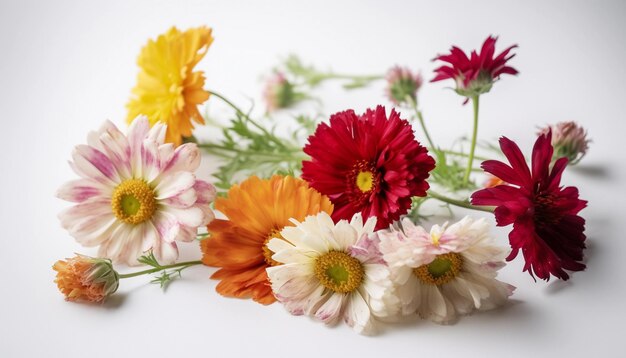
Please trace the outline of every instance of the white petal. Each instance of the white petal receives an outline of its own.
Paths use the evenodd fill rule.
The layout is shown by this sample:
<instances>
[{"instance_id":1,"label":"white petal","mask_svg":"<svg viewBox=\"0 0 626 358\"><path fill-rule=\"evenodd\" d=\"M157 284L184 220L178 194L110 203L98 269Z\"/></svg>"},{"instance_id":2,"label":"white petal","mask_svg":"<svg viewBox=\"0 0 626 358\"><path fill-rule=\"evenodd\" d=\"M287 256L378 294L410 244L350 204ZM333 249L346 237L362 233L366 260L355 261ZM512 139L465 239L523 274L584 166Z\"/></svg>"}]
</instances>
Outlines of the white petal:
<instances>
[{"instance_id":1,"label":"white petal","mask_svg":"<svg viewBox=\"0 0 626 358\"><path fill-rule=\"evenodd\" d=\"M172 207L165 207L163 211L169 215L174 217L180 224L188 227L195 228L199 227L203 222L204 214L200 208L194 207L189 208L185 209L179 209Z\"/></svg>"},{"instance_id":2,"label":"white petal","mask_svg":"<svg viewBox=\"0 0 626 358\"><path fill-rule=\"evenodd\" d=\"M127 243L129 235L131 234L132 229L132 225L123 224L119 224L116 228L112 233L109 239L101 245L98 252L98 256L105 257L110 259L116 263L126 263L124 260L124 254L123 250Z\"/></svg>"},{"instance_id":3,"label":"white petal","mask_svg":"<svg viewBox=\"0 0 626 358\"><path fill-rule=\"evenodd\" d=\"M402 314L405 315L415 314L419 306L421 301L421 297L420 284L417 277L413 276L409 277L405 283L397 287L396 291L397 295L400 300L402 308Z\"/></svg>"},{"instance_id":4,"label":"white petal","mask_svg":"<svg viewBox=\"0 0 626 358\"><path fill-rule=\"evenodd\" d=\"M350 296L348 301L344 318L346 323L350 326L357 332L363 334L370 334L374 333L374 323L369 307L364 299L358 291L354 291Z\"/></svg>"},{"instance_id":5,"label":"white petal","mask_svg":"<svg viewBox=\"0 0 626 358\"><path fill-rule=\"evenodd\" d=\"M330 297L317 311L315 314L315 318L319 319L328 325L332 325L337 323L340 317L344 302L347 298L346 294L333 293Z\"/></svg>"},{"instance_id":6,"label":"white petal","mask_svg":"<svg viewBox=\"0 0 626 358\"><path fill-rule=\"evenodd\" d=\"M162 179L158 184L155 189L157 195L157 199L160 200L178 195L181 193L190 189L194 186L196 180L194 175L189 172L178 172Z\"/></svg>"},{"instance_id":7,"label":"white petal","mask_svg":"<svg viewBox=\"0 0 626 358\"><path fill-rule=\"evenodd\" d=\"M197 196L196 191L192 188L188 189L183 191L173 196L161 200L166 205L172 207L184 209L193 206L197 200Z\"/></svg>"},{"instance_id":8,"label":"white petal","mask_svg":"<svg viewBox=\"0 0 626 358\"><path fill-rule=\"evenodd\" d=\"M94 246L98 244L109 237L111 227L118 221L112 213L108 213L102 215L92 216L88 216L77 222L68 229L69 233L80 243L84 246Z\"/></svg>"},{"instance_id":9,"label":"white petal","mask_svg":"<svg viewBox=\"0 0 626 358\"><path fill-rule=\"evenodd\" d=\"M390 281L390 274L388 269L385 265L381 264L364 264L365 273L369 280L376 282L385 281Z\"/></svg>"},{"instance_id":10,"label":"white petal","mask_svg":"<svg viewBox=\"0 0 626 358\"><path fill-rule=\"evenodd\" d=\"M141 167L140 176L149 183L151 183L158 177L161 172L159 154L158 147L158 143L151 140L147 139L143 141L141 148Z\"/></svg>"},{"instance_id":11,"label":"white petal","mask_svg":"<svg viewBox=\"0 0 626 358\"><path fill-rule=\"evenodd\" d=\"M169 243L161 240L157 240L152 250L154 255L161 264L172 264L177 260L178 256L178 249L176 243L174 242Z\"/></svg>"},{"instance_id":12,"label":"white petal","mask_svg":"<svg viewBox=\"0 0 626 358\"><path fill-rule=\"evenodd\" d=\"M346 222L339 222L333 230L333 236L338 246L335 250L344 250L348 249L351 245L355 244L358 238L356 229Z\"/></svg>"},{"instance_id":13,"label":"white petal","mask_svg":"<svg viewBox=\"0 0 626 358\"><path fill-rule=\"evenodd\" d=\"M147 117L143 116L139 116L133 120L129 128L128 135L128 139L130 150L131 165L133 177L142 177L142 145L148 133L150 126Z\"/></svg>"},{"instance_id":14,"label":"white petal","mask_svg":"<svg viewBox=\"0 0 626 358\"><path fill-rule=\"evenodd\" d=\"M144 253L152 249L160 238L158 232L155 227L151 221L146 221L143 226L143 240L141 249Z\"/></svg>"},{"instance_id":15,"label":"white petal","mask_svg":"<svg viewBox=\"0 0 626 358\"><path fill-rule=\"evenodd\" d=\"M165 138L167 127L167 126L160 122L154 124L148 132L146 136L146 138L152 141L159 143L163 143Z\"/></svg>"}]
</instances>

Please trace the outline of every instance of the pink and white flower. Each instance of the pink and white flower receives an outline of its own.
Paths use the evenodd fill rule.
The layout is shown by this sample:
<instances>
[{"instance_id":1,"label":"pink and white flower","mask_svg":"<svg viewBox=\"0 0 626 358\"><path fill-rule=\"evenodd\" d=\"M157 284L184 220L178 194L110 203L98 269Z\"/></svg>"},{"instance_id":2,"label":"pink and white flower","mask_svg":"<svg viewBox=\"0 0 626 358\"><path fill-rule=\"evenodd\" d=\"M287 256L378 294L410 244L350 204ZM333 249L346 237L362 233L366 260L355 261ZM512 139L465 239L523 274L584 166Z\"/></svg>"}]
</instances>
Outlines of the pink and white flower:
<instances>
[{"instance_id":1,"label":"pink and white flower","mask_svg":"<svg viewBox=\"0 0 626 358\"><path fill-rule=\"evenodd\" d=\"M288 311L295 315L306 315L322 321L327 324L335 324L342 319L357 332L367 334L374 332L376 317L389 317L397 312L397 299L394 295L388 269L379 252L377 238L372 234L377 220L372 216L364 225L360 214L355 214L351 221L340 220L336 225L327 213L323 212L313 216L309 216L302 222L292 219L296 227L285 227L281 232L282 238L273 238L268 244L268 248L274 252L273 259L284 264L267 268L267 272L275 295L279 301L283 303Z\"/></svg>"},{"instance_id":2,"label":"pink and white flower","mask_svg":"<svg viewBox=\"0 0 626 358\"><path fill-rule=\"evenodd\" d=\"M402 230L379 231L380 250L391 271L392 280L397 284L396 291L402 307L402 314L406 315L418 313L422 317L443 324L454 322L458 315L467 315L476 310L487 310L503 305L515 288L496 279L497 271L505 265L504 260L507 254L507 250L496 245L489 232L489 224L483 219L476 220L466 217L449 227L434 225L429 233L406 218L402 222Z\"/></svg>"},{"instance_id":3,"label":"pink and white flower","mask_svg":"<svg viewBox=\"0 0 626 358\"><path fill-rule=\"evenodd\" d=\"M175 147L170 143L164 143L166 125L155 124L151 129L147 118L139 117L131 124L127 137L112 122L106 121L100 130L89 134L87 144L76 146L70 164L74 172L81 177L65 184L58 190L57 197L77 204L59 214L60 223L81 245L89 247L99 246L98 256L109 258L118 263L137 264L137 258L151 249L156 258L165 263L174 262L178 256L177 241L193 241L196 237L198 227L207 225L215 216L209 206L215 197L215 188L207 182L197 179L194 173L200 163L200 153L195 144L190 143Z\"/></svg>"}]
</instances>

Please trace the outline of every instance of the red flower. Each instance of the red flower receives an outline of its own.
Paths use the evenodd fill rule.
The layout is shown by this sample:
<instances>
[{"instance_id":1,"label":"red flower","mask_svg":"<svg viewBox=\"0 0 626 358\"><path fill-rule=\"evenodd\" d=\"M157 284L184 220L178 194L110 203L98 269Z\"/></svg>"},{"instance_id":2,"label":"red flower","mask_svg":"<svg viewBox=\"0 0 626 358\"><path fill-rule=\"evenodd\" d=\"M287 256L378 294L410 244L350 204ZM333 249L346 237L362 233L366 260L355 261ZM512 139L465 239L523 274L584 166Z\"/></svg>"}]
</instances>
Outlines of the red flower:
<instances>
[{"instance_id":1,"label":"red flower","mask_svg":"<svg viewBox=\"0 0 626 358\"><path fill-rule=\"evenodd\" d=\"M462 50L455 46L451 47L450 54L437 56L433 61L439 60L450 64L444 65L434 70L437 76L430 81L433 82L439 81L451 78L455 80L457 85L456 92L463 96L470 97L476 96L488 92L491 88L493 83L502 74L509 74L514 75L519 72L511 67L506 65L507 61L516 55L508 55L511 50L518 45L511 46L494 58L497 37L489 36L485 41L480 52L472 51L469 58Z\"/></svg>"},{"instance_id":2,"label":"red flower","mask_svg":"<svg viewBox=\"0 0 626 358\"><path fill-rule=\"evenodd\" d=\"M579 199L577 187L560 187L561 176L567 164L567 158L558 159L550 171L550 164L553 152L551 141L551 132L539 136L533 148L531 172L518 146L506 137L500 138L500 146L511 166L496 160L489 160L482 163L483 169L509 184L480 190L472 194L472 205L496 205L495 215L498 226L514 225L509 235L512 251L507 260L514 259L521 248L525 261L524 271L547 281L551 274L566 281L570 276L563 270L580 271L586 267L581 261L583 257L584 242L586 238L584 231L585 220L576 214L585 207L587 202Z\"/></svg>"},{"instance_id":3,"label":"red flower","mask_svg":"<svg viewBox=\"0 0 626 358\"><path fill-rule=\"evenodd\" d=\"M330 117L330 125L323 123L319 125L304 148L304 152L311 156L311 161L303 161L302 178L309 182L312 187L329 197L335 208L332 215L334 220L349 219L356 213L362 213L363 218L377 217L377 229L384 228L407 212L411 205L413 196L425 196L429 186L426 180L435 163L433 158L428 155L426 149L415 139L411 125L405 120L401 119L396 111L392 110L388 119L383 106L379 106L374 110L368 109L362 116L358 116L351 110L338 113Z\"/></svg>"}]
</instances>

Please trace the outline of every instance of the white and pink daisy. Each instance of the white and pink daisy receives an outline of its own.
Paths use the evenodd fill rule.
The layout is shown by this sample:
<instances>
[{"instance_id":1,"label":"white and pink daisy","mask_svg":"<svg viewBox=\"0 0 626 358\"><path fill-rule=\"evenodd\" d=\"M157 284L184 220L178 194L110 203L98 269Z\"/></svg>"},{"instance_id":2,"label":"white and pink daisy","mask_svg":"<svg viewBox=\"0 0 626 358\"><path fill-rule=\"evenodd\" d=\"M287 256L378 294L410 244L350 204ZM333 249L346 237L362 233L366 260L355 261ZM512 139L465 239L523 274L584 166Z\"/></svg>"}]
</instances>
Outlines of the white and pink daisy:
<instances>
[{"instance_id":1,"label":"white and pink daisy","mask_svg":"<svg viewBox=\"0 0 626 358\"><path fill-rule=\"evenodd\" d=\"M459 315L467 315L476 310L487 310L503 305L514 290L513 286L496 280L497 271L505 265L504 261L508 250L495 245L494 239L490 236L488 223L483 219L476 220L466 217L449 227L434 225L429 233L406 218L402 222L402 230L379 231L380 250L391 271L393 281L397 284L396 293L401 303L402 314L406 315L418 313L421 317L443 324L454 322Z\"/></svg>"},{"instance_id":2,"label":"white and pink daisy","mask_svg":"<svg viewBox=\"0 0 626 358\"><path fill-rule=\"evenodd\" d=\"M170 143L164 143L166 125L155 124L151 129L147 118L139 117L131 123L127 137L113 124L107 120L99 131L90 133L86 145L76 145L70 166L82 178L65 183L58 191L57 197L77 204L59 214L60 223L81 244L88 247L99 246L99 256L109 258L118 263L137 264L137 258L150 249L162 263L173 263L178 257L177 241L193 241L196 237L198 227L207 225L215 216L209 206L215 197L215 188L210 184L195 177L194 172L199 166L201 157L196 145L190 143L175 147Z\"/></svg>"},{"instance_id":3,"label":"white and pink daisy","mask_svg":"<svg viewBox=\"0 0 626 358\"><path fill-rule=\"evenodd\" d=\"M397 299L393 294L393 284L389 277L389 271L378 250L377 239L372 233L377 221L371 217L364 225L360 214L355 215L350 222L341 219L336 225L327 213L323 212L316 215L309 216L302 222L292 220L296 227L286 227L280 232L284 239L274 238L268 244L268 248L274 252L273 259L284 264L267 268L267 272L275 295L284 305L289 312L295 315L307 315L330 325L343 320L357 332L367 334L374 332L376 317L386 317L396 313Z\"/></svg>"}]
</instances>

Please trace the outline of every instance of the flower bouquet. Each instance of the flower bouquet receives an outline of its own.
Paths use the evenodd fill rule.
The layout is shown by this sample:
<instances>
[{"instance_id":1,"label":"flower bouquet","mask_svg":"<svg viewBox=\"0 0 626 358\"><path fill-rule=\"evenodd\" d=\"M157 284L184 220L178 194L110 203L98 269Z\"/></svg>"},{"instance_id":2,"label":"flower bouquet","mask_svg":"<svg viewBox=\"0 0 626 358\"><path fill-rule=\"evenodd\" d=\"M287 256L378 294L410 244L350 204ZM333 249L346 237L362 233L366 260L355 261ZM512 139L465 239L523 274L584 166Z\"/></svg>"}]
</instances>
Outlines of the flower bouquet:
<instances>
[{"instance_id":1,"label":"flower bouquet","mask_svg":"<svg viewBox=\"0 0 626 358\"><path fill-rule=\"evenodd\" d=\"M203 265L218 268L210 277L219 281L215 289L223 296L253 300L265 306L279 301L292 315L306 315L330 325L343 321L359 333L373 334L379 321L392 322L414 315L443 324L453 323L462 316L504 305L516 288L497 279L498 271L522 252L523 268L532 278L569 280L571 272L584 270L585 220L578 214L586 205L575 187L561 185L562 172L585 156L589 142L585 130L572 121L539 128L533 149L523 151L512 139L501 137L498 145L478 141L480 97L490 92L502 76L519 74L510 64L516 45L496 52L497 37L489 36L478 51L467 53L456 47L432 60L440 64L430 82L449 81L465 106L471 102L473 121L471 135L454 148L440 147L428 131L418 94L425 84L423 75L396 65L384 75L349 75L316 69L292 54L269 74L263 95L267 112L258 118L217 91L206 88L204 73L195 69L213 41L211 28L199 27L183 31L173 28L147 43L138 57L139 73L128 104L127 131L108 121L88 135L86 144L76 145L70 165L78 177L59 188L57 196L74 204L58 215L62 226L84 247L98 247L97 258L81 255L54 263L57 286L69 301L102 302L117 291L121 280L149 274L163 288L189 267ZM296 129L286 130L272 120L284 108L297 108L305 101L324 107L317 95L321 83L338 80L347 91L385 80L390 109L377 104L361 113L348 109L327 117L303 112L292 117ZM178 244L198 241L202 260L178 262ZM215 118L200 108L206 101L220 101L232 109L231 118ZM221 164L215 173L204 173L198 168L203 157ZM208 124L216 134L207 139L194 136L194 126ZM506 241L492 235L492 226L512 226ZM466 216L450 224L458 208L460 212L479 211L480 217ZM130 273L118 273L117 266L146 266ZM449 217L427 228L424 224L444 217Z\"/></svg>"}]
</instances>

